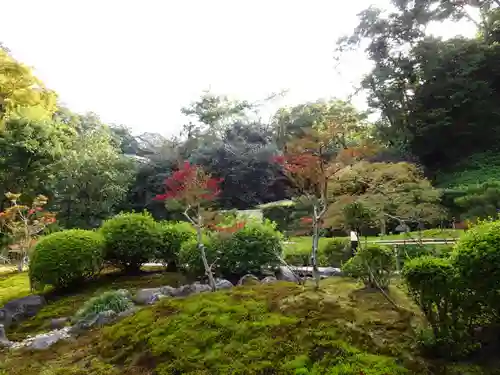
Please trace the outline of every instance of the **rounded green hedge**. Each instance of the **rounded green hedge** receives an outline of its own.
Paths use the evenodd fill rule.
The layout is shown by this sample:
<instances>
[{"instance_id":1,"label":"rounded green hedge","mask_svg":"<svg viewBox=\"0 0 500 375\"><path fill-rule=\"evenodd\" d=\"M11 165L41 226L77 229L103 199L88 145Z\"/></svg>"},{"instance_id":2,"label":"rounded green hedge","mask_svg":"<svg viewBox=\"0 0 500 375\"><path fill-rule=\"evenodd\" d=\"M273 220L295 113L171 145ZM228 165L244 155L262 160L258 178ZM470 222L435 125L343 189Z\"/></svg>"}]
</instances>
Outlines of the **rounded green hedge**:
<instances>
[{"instance_id":1,"label":"rounded green hedge","mask_svg":"<svg viewBox=\"0 0 500 375\"><path fill-rule=\"evenodd\" d=\"M105 239L105 260L130 272L135 272L139 270L142 264L155 257L162 241L161 234L161 227L153 218L149 213L122 213L104 222L100 231Z\"/></svg>"},{"instance_id":2,"label":"rounded green hedge","mask_svg":"<svg viewBox=\"0 0 500 375\"><path fill-rule=\"evenodd\" d=\"M212 270L216 275L231 278L242 276L249 273L260 274L263 266L274 266L280 264L277 254L282 255L281 233L276 230L274 224L267 220L263 223L256 221L250 221L241 229L232 234L224 233L211 233L203 236L203 241L209 265L215 262ZM195 275L200 276L204 274L204 268L195 237L183 243L179 256L179 263Z\"/></svg>"},{"instance_id":3,"label":"rounded green hedge","mask_svg":"<svg viewBox=\"0 0 500 375\"><path fill-rule=\"evenodd\" d=\"M195 228L190 223L184 222L165 222L160 224L160 228L161 242L159 247L157 250L156 259L169 265L169 268L175 268L176 262L177 264L180 250L183 243L193 238L195 238L196 234Z\"/></svg>"},{"instance_id":4,"label":"rounded green hedge","mask_svg":"<svg viewBox=\"0 0 500 375\"><path fill-rule=\"evenodd\" d=\"M355 256L348 260L342 267L342 271L347 275L352 277L361 279L367 287L374 288L387 288L389 285L391 277L395 269L395 259L393 253L390 248L384 246L370 245L370 246L360 248Z\"/></svg>"},{"instance_id":5,"label":"rounded green hedge","mask_svg":"<svg viewBox=\"0 0 500 375\"><path fill-rule=\"evenodd\" d=\"M104 242L102 236L97 232L75 229L77 230L68 230L51 234L41 238L34 248L30 263L29 272L30 278L34 286L42 288L48 284L56 288L64 288L69 287L80 281L93 277L99 272L102 265L103 259Z\"/></svg>"}]
</instances>

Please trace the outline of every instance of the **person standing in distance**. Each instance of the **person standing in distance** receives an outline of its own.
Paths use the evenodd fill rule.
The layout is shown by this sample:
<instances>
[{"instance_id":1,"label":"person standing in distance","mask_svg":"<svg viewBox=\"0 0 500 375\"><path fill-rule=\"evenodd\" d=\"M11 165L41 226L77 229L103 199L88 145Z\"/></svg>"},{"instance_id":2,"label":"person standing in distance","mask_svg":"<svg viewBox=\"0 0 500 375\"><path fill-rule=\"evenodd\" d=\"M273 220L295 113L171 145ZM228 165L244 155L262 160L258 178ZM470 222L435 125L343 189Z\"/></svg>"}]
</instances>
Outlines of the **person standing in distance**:
<instances>
[{"instance_id":1,"label":"person standing in distance","mask_svg":"<svg viewBox=\"0 0 500 375\"><path fill-rule=\"evenodd\" d=\"M352 255L353 257L356 253L358 247L359 239L357 232L353 229L351 229L350 233L351 249Z\"/></svg>"}]
</instances>

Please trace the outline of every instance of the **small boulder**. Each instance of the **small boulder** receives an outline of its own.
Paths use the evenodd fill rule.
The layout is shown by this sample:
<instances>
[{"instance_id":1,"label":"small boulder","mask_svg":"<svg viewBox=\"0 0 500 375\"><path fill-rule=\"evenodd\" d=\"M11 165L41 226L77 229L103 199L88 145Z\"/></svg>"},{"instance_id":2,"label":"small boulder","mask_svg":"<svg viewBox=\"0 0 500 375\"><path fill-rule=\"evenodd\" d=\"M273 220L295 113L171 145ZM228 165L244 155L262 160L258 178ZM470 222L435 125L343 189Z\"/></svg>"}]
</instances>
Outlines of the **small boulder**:
<instances>
[{"instance_id":1,"label":"small boulder","mask_svg":"<svg viewBox=\"0 0 500 375\"><path fill-rule=\"evenodd\" d=\"M32 295L24 297L18 299L12 300L6 303L0 311L0 324L2 324L7 328L13 323L19 323L25 320L33 317L45 306L46 302L44 297L37 295Z\"/></svg>"},{"instance_id":2,"label":"small boulder","mask_svg":"<svg viewBox=\"0 0 500 375\"><path fill-rule=\"evenodd\" d=\"M115 311L111 310L107 310L97 314L97 317L93 325L99 327L112 323L116 318L118 314Z\"/></svg>"},{"instance_id":3,"label":"small boulder","mask_svg":"<svg viewBox=\"0 0 500 375\"><path fill-rule=\"evenodd\" d=\"M196 294L206 292L210 292L211 290L210 286L205 284L196 283L192 284L184 285L172 291L172 295L176 297L184 297L188 296L192 294Z\"/></svg>"},{"instance_id":4,"label":"small boulder","mask_svg":"<svg viewBox=\"0 0 500 375\"><path fill-rule=\"evenodd\" d=\"M140 309L136 306L135 306L126 310L119 313L118 312L117 318L119 319L128 317L133 315Z\"/></svg>"},{"instance_id":5,"label":"small boulder","mask_svg":"<svg viewBox=\"0 0 500 375\"><path fill-rule=\"evenodd\" d=\"M282 266L280 266L278 271L277 274L277 279L279 280L292 282L296 282L300 281L300 277L291 271L288 267Z\"/></svg>"},{"instance_id":6,"label":"small boulder","mask_svg":"<svg viewBox=\"0 0 500 375\"><path fill-rule=\"evenodd\" d=\"M251 274L246 274L248 275L245 275L239 280L237 285L253 285L260 284L260 283L259 279L255 276Z\"/></svg>"},{"instance_id":7,"label":"small boulder","mask_svg":"<svg viewBox=\"0 0 500 375\"><path fill-rule=\"evenodd\" d=\"M216 290L227 289L234 287L234 285L229 281L225 279L216 279L215 282Z\"/></svg>"},{"instance_id":8,"label":"small boulder","mask_svg":"<svg viewBox=\"0 0 500 375\"><path fill-rule=\"evenodd\" d=\"M261 280L262 285L263 284L269 284L274 283L278 281L276 277L272 276L268 276Z\"/></svg>"},{"instance_id":9,"label":"small boulder","mask_svg":"<svg viewBox=\"0 0 500 375\"><path fill-rule=\"evenodd\" d=\"M137 292L133 299L134 302L140 305L149 305L154 303L160 299L160 295L162 295L163 294L161 290L163 288L148 288L146 289L142 289L138 291Z\"/></svg>"},{"instance_id":10,"label":"small boulder","mask_svg":"<svg viewBox=\"0 0 500 375\"><path fill-rule=\"evenodd\" d=\"M25 340L25 342L16 343L14 346L24 347L37 350L43 350L48 348L57 342L61 340L67 339L71 338L70 333L69 327L58 330L54 330L45 334L38 335L33 338Z\"/></svg>"},{"instance_id":11,"label":"small boulder","mask_svg":"<svg viewBox=\"0 0 500 375\"><path fill-rule=\"evenodd\" d=\"M69 318L65 317L61 317L63 318L56 318L51 320L50 325L51 329L60 329L64 327L65 327L69 320Z\"/></svg>"},{"instance_id":12,"label":"small boulder","mask_svg":"<svg viewBox=\"0 0 500 375\"><path fill-rule=\"evenodd\" d=\"M174 296L174 295L176 288L167 285L160 288L160 293L165 296Z\"/></svg>"},{"instance_id":13,"label":"small boulder","mask_svg":"<svg viewBox=\"0 0 500 375\"><path fill-rule=\"evenodd\" d=\"M0 348L5 347L10 347L12 344L10 340L9 341L6 335L5 328L2 323L1 325L0 323Z\"/></svg>"}]
</instances>

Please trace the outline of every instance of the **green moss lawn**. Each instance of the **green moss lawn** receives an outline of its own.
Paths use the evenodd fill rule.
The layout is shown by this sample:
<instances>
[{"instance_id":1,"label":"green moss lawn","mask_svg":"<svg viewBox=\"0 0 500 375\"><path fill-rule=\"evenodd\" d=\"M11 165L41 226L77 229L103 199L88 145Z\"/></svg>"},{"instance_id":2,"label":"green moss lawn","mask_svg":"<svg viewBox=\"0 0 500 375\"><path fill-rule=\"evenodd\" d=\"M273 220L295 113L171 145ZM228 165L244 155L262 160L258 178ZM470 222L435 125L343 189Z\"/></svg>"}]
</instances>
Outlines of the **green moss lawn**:
<instances>
[{"instance_id":1,"label":"green moss lawn","mask_svg":"<svg viewBox=\"0 0 500 375\"><path fill-rule=\"evenodd\" d=\"M402 309L397 311L379 292L364 289L360 284L345 278L331 278L323 281L319 292L314 292L311 285L301 286L289 283L238 287L231 290L192 296L182 299L166 299L153 306L142 308L137 314L111 326L89 332L72 342L60 342L47 351L0 353L0 375L89 375L244 374L333 374L337 375L436 374L496 374L496 365L453 364L427 360L419 355L414 330L423 324L420 314L399 285L392 285L390 295ZM133 278L129 277L101 279L82 293L54 298L36 318L23 324L24 333L38 331L49 318L71 315L87 298L105 289L128 287L133 288L171 284L176 285L184 280L177 274L151 274Z\"/></svg>"}]
</instances>

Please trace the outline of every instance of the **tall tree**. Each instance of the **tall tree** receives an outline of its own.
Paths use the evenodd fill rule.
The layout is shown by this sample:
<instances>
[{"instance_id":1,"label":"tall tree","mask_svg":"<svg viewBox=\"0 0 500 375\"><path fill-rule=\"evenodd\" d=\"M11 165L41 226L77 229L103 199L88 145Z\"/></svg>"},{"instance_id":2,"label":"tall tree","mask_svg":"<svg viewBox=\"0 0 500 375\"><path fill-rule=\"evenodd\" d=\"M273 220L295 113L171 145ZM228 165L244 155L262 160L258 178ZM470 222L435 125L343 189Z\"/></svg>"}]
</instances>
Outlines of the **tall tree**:
<instances>
[{"instance_id":1,"label":"tall tree","mask_svg":"<svg viewBox=\"0 0 500 375\"><path fill-rule=\"evenodd\" d=\"M34 76L31 69L15 60L5 49L0 48L0 131L4 125L6 120L11 117L18 118L26 118L34 120L49 120L56 109L56 94L44 87L43 83Z\"/></svg>"}]
</instances>

